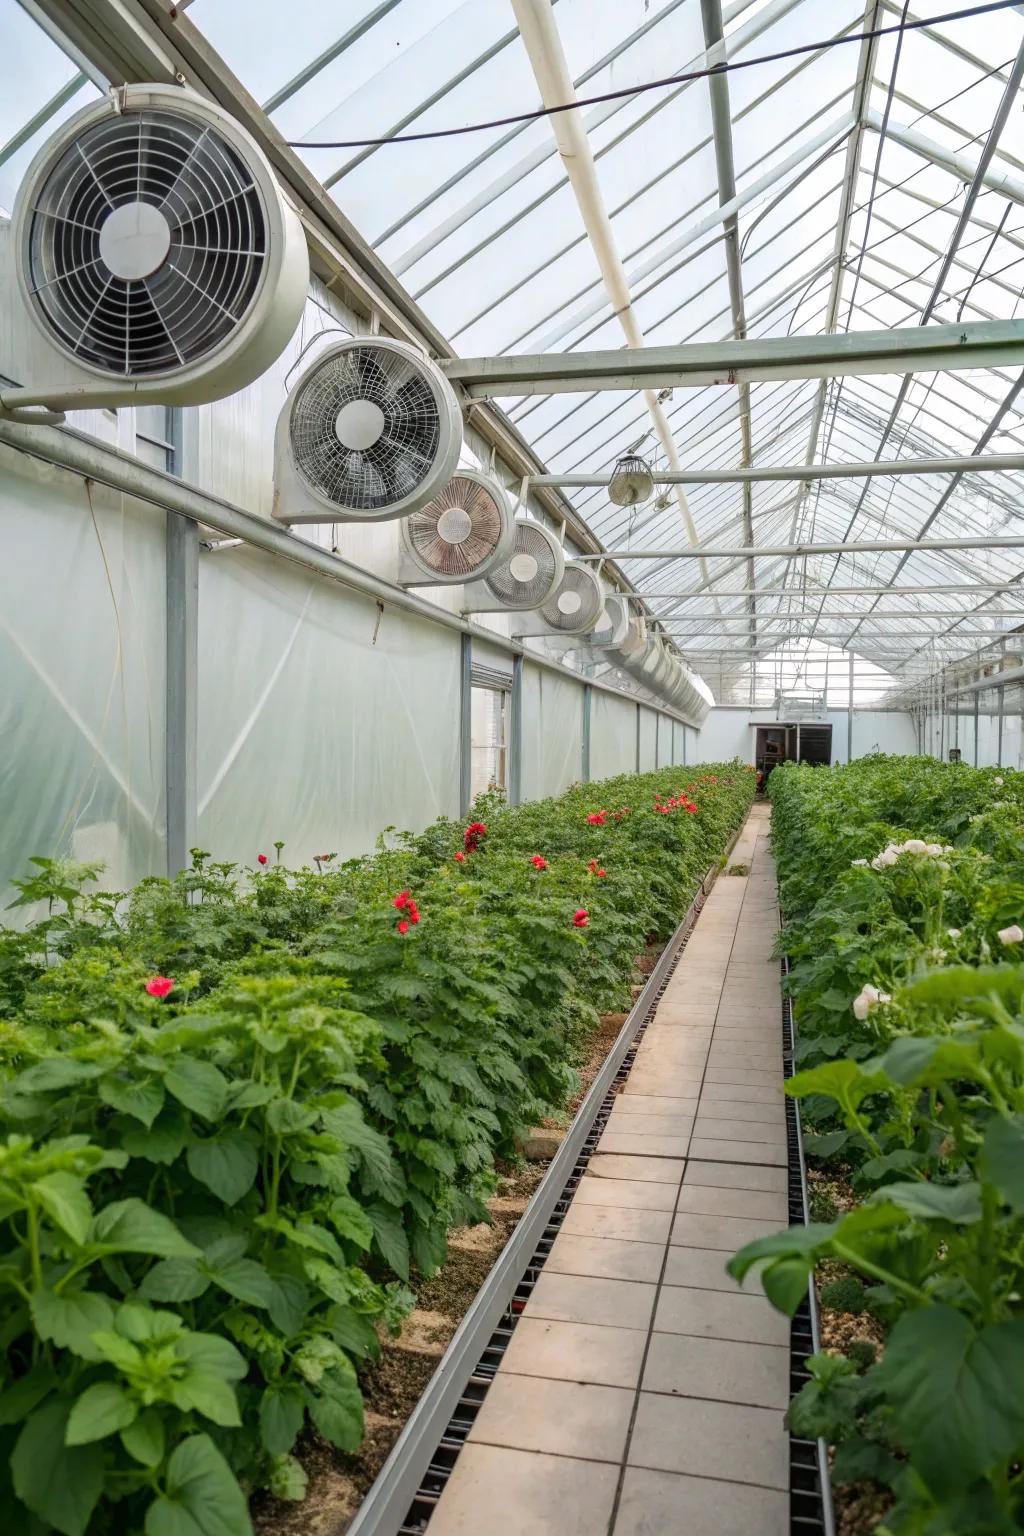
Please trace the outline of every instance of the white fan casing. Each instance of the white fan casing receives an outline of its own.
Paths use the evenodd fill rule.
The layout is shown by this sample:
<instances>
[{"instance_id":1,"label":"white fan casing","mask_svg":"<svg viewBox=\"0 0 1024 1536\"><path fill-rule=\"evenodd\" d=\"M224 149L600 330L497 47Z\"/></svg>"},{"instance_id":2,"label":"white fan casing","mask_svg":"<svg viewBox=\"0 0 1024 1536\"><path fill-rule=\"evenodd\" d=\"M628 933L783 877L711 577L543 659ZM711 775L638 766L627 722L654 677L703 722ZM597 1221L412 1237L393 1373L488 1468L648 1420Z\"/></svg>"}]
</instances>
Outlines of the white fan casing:
<instances>
[{"instance_id":1,"label":"white fan casing","mask_svg":"<svg viewBox=\"0 0 1024 1536\"><path fill-rule=\"evenodd\" d=\"M604 599L604 611L599 625L588 638L588 644L595 648L617 648L628 638L632 616L628 599L620 593L608 592Z\"/></svg>"},{"instance_id":2,"label":"white fan casing","mask_svg":"<svg viewBox=\"0 0 1024 1536\"><path fill-rule=\"evenodd\" d=\"M125 86L67 119L37 152L22 181L13 211L11 248L20 297L39 339L29 349L26 376L0 396L6 411L41 405L57 410L153 403L200 404L230 395L258 378L280 355L299 323L309 284L308 254L302 226L255 140L219 107L189 90L164 83Z\"/></svg>"},{"instance_id":3,"label":"white fan casing","mask_svg":"<svg viewBox=\"0 0 1024 1536\"><path fill-rule=\"evenodd\" d=\"M465 612L530 611L545 601L561 582L565 566L564 553L557 535L544 525L529 517L519 517L513 521L513 542L510 554L495 566L484 579L467 584L465 591Z\"/></svg>"},{"instance_id":4,"label":"white fan casing","mask_svg":"<svg viewBox=\"0 0 1024 1536\"><path fill-rule=\"evenodd\" d=\"M516 632L523 635L588 635L600 622L604 608L605 596L600 580L590 565L580 561L568 561L558 585L536 611L536 624Z\"/></svg>"},{"instance_id":5,"label":"white fan casing","mask_svg":"<svg viewBox=\"0 0 1024 1536\"><path fill-rule=\"evenodd\" d=\"M434 585L462 585L482 578L511 555L516 534L511 507L505 490L493 477L471 468L459 468L448 483L429 503L402 522L399 580L403 586Z\"/></svg>"},{"instance_id":6,"label":"white fan casing","mask_svg":"<svg viewBox=\"0 0 1024 1536\"><path fill-rule=\"evenodd\" d=\"M294 385L278 420L275 438L275 516L284 523L379 522L406 517L426 506L446 485L456 469L462 444L462 416L454 391L439 369L417 348L405 342L377 335L352 337L325 347Z\"/></svg>"}]
</instances>

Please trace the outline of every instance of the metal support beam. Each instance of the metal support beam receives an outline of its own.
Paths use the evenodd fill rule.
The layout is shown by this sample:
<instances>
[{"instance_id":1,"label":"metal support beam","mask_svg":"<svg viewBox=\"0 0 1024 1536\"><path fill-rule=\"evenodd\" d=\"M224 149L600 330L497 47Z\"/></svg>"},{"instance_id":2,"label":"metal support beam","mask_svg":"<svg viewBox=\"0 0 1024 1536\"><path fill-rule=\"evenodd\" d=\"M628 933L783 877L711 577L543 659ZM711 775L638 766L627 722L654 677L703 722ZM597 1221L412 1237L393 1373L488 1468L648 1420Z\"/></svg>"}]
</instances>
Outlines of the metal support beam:
<instances>
[{"instance_id":1,"label":"metal support beam","mask_svg":"<svg viewBox=\"0 0 1024 1536\"><path fill-rule=\"evenodd\" d=\"M514 655L513 660L512 683L510 702L509 787L509 804L519 805L522 799L523 719L523 655Z\"/></svg>"},{"instance_id":2,"label":"metal support beam","mask_svg":"<svg viewBox=\"0 0 1024 1536\"><path fill-rule=\"evenodd\" d=\"M591 724L592 688L590 684L584 684L583 690L582 711L581 770L581 778L584 783L589 782L591 777Z\"/></svg>"},{"instance_id":3,"label":"metal support beam","mask_svg":"<svg viewBox=\"0 0 1024 1536\"><path fill-rule=\"evenodd\" d=\"M167 873L170 878L190 865L190 851L197 843L197 693L198 669L198 570L199 540L197 523L174 512L166 512L166 641L165 812Z\"/></svg>"},{"instance_id":4,"label":"metal support beam","mask_svg":"<svg viewBox=\"0 0 1024 1536\"><path fill-rule=\"evenodd\" d=\"M1024 547L1024 533L1017 535L980 535L976 537L921 539L902 537L880 540L839 541L742 547L685 546L673 549L641 550L624 549L608 551L603 555L585 554L575 558L588 561L611 557L619 560L670 561L706 558L711 559L746 560L751 554L757 558L831 554L847 554L928 550L1014 549Z\"/></svg>"},{"instance_id":5,"label":"metal support beam","mask_svg":"<svg viewBox=\"0 0 1024 1536\"><path fill-rule=\"evenodd\" d=\"M820 588L820 596L885 595L894 598L912 595L924 595L974 593L988 593L994 596L1003 593L1024 593L1024 582L1018 581L1000 582L940 583L917 586L893 586L886 584L868 584ZM702 595L695 587L688 590L662 592L642 591L639 594L647 604L663 600L693 600ZM773 596L806 599L812 594L810 589L777 586L756 588L756 594L761 597ZM748 589L740 588L722 592L723 599L748 595ZM681 622L691 615L685 611L678 614Z\"/></svg>"},{"instance_id":6,"label":"metal support beam","mask_svg":"<svg viewBox=\"0 0 1024 1536\"><path fill-rule=\"evenodd\" d=\"M797 336L583 352L441 359L440 367L472 399L554 393L752 383L776 379L822 378L881 373L912 373L1021 365L1024 361L1024 320L1002 320L956 325L939 325L877 331L857 331L815 336Z\"/></svg>"},{"instance_id":7,"label":"metal support beam","mask_svg":"<svg viewBox=\"0 0 1024 1536\"><path fill-rule=\"evenodd\" d=\"M472 637L464 633L461 638L460 667L459 755L460 771L460 815L464 817L468 811L472 796L471 788L472 782Z\"/></svg>"},{"instance_id":8,"label":"metal support beam","mask_svg":"<svg viewBox=\"0 0 1024 1536\"><path fill-rule=\"evenodd\" d=\"M847 764L853 761L853 730L854 708L854 684L855 662L854 652L850 651L849 656L848 701L847 739Z\"/></svg>"},{"instance_id":9,"label":"metal support beam","mask_svg":"<svg viewBox=\"0 0 1024 1536\"><path fill-rule=\"evenodd\" d=\"M635 742L635 770L639 775L641 764L641 717L642 707L639 701L636 704Z\"/></svg>"},{"instance_id":10,"label":"metal support beam","mask_svg":"<svg viewBox=\"0 0 1024 1536\"><path fill-rule=\"evenodd\" d=\"M999 454L920 459L848 463L742 467L731 469L692 469L677 473L657 471L651 476L655 485L688 484L700 485L784 481L809 481L874 477L934 475L960 472L979 473L1024 471L1024 454ZM532 476L529 481L530 488L605 488L611 481L611 472L599 474L556 474Z\"/></svg>"},{"instance_id":11,"label":"metal support beam","mask_svg":"<svg viewBox=\"0 0 1024 1536\"><path fill-rule=\"evenodd\" d=\"M913 620L957 618L975 620L981 618L1006 619L1024 623L1024 610L1013 612L989 609L983 611L962 608L948 609L933 609L922 607L915 609L872 609L869 615L864 609L775 609L761 613L762 622L785 622L816 618L823 623L839 620L884 619L909 619ZM673 625L684 626L696 624L748 623L750 616L745 610L732 613L685 612L677 614L672 621ZM666 632L670 634L685 631L666 627Z\"/></svg>"}]
</instances>

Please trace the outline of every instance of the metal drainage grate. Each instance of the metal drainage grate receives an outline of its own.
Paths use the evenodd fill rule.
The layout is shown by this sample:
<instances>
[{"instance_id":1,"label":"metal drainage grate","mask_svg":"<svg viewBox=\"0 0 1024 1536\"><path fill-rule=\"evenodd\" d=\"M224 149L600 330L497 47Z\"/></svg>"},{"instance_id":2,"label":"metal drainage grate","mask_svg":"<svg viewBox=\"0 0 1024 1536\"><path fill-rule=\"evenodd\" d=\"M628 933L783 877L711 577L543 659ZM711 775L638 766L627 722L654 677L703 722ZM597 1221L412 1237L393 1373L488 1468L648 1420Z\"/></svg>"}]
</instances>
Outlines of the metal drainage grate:
<instances>
[{"instance_id":1,"label":"metal drainage grate","mask_svg":"<svg viewBox=\"0 0 1024 1536\"><path fill-rule=\"evenodd\" d=\"M709 884L705 879L688 912L688 924L636 1030L635 1036L599 1109L567 1181L509 1305L485 1347L450 1420L397 1536L420 1536L425 1531L506 1350L516 1326L542 1270L570 1204L604 1130L619 1091L631 1071L641 1039L654 1016L684 950L708 894ZM793 1526L795 1530L825 1529Z\"/></svg>"},{"instance_id":2,"label":"metal drainage grate","mask_svg":"<svg viewBox=\"0 0 1024 1536\"><path fill-rule=\"evenodd\" d=\"M827 1446L823 1440L811 1441L790 1436L790 1536L836 1536L828 1467ZM786 1097L785 1106L788 1160L788 1210L790 1226L809 1223L806 1168L797 1100ZM790 1339L790 1372L791 1394L795 1396L809 1378L805 1360L820 1348L820 1331L817 1301L813 1283L793 1318ZM789 1079L794 1073L795 1028L790 997L783 995L782 1014L784 1076ZM782 958L783 980L789 975L788 958Z\"/></svg>"}]
</instances>

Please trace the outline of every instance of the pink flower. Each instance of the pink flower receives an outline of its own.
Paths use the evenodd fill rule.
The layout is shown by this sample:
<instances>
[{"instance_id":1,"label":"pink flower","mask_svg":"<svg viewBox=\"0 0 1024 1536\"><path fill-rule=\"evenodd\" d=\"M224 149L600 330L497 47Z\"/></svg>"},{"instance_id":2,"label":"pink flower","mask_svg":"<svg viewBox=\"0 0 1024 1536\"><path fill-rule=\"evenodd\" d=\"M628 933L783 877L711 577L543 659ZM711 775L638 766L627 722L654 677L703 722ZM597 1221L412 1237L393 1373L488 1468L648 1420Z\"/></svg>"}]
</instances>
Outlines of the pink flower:
<instances>
[{"instance_id":1,"label":"pink flower","mask_svg":"<svg viewBox=\"0 0 1024 1536\"><path fill-rule=\"evenodd\" d=\"M461 851L457 851L454 856L455 861L462 863L466 862L466 854Z\"/></svg>"},{"instance_id":2,"label":"pink flower","mask_svg":"<svg viewBox=\"0 0 1024 1536\"><path fill-rule=\"evenodd\" d=\"M532 856L530 863L539 871L548 868L548 861L538 854Z\"/></svg>"},{"instance_id":3,"label":"pink flower","mask_svg":"<svg viewBox=\"0 0 1024 1536\"><path fill-rule=\"evenodd\" d=\"M175 985L174 979L161 976L155 976L145 983L145 990L151 996L162 999L168 995Z\"/></svg>"},{"instance_id":4,"label":"pink flower","mask_svg":"<svg viewBox=\"0 0 1024 1536\"><path fill-rule=\"evenodd\" d=\"M267 856L261 852L257 857L259 865L265 865L268 861Z\"/></svg>"},{"instance_id":5,"label":"pink flower","mask_svg":"<svg viewBox=\"0 0 1024 1536\"><path fill-rule=\"evenodd\" d=\"M588 925L589 917L587 909L580 908L575 911L573 918L573 925L578 928L583 928Z\"/></svg>"},{"instance_id":6,"label":"pink flower","mask_svg":"<svg viewBox=\"0 0 1024 1536\"><path fill-rule=\"evenodd\" d=\"M399 934L403 934L407 933L410 925L408 921L401 919L397 925L397 930Z\"/></svg>"}]
</instances>

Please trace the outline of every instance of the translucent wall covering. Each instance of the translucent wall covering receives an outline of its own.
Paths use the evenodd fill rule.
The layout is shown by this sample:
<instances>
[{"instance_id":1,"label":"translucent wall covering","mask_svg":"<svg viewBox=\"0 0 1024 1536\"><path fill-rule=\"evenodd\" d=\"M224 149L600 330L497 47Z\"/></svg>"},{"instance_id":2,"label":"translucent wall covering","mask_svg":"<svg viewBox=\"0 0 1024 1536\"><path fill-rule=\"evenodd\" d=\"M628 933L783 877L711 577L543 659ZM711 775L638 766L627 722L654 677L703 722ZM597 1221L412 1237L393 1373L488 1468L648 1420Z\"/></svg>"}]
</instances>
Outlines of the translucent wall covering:
<instances>
[{"instance_id":1,"label":"translucent wall covering","mask_svg":"<svg viewBox=\"0 0 1024 1536\"><path fill-rule=\"evenodd\" d=\"M639 766L641 773L657 768L657 714L643 707L640 713L640 739Z\"/></svg>"},{"instance_id":2,"label":"translucent wall covering","mask_svg":"<svg viewBox=\"0 0 1024 1536\"><path fill-rule=\"evenodd\" d=\"M523 671L522 795L524 799L542 798L559 793L581 777L583 700L582 688L571 680L526 664Z\"/></svg>"},{"instance_id":3,"label":"translucent wall covering","mask_svg":"<svg viewBox=\"0 0 1024 1536\"><path fill-rule=\"evenodd\" d=\"M612 696L595 689L591 701L591 725L590 766L591 778L595 780L635 770L636 730L636 706L634 702Z\"/></svg>"},{"instance_id":4,"label":"translucent wall covering","mask_svg":"<svg viewBox=\"0 0 1024 1536\"><path fill-rule=\"evenodd\" d=\"M105 860L109 884L120 887L163 867L164 645L164 522L162 516L110 492L6 450L0 452L0 509L4 554L0 566L0 796L4 831L0 840L0 886L6 890L33 854Z\"/></svg>"},{"instance_id":5,"label":"translucent wall covering","mask_svg":"<svg viewBox=\"0 0 1024 1536\"><path fill-rule=\"evenodd\" d=\"M220 857L251 862L277 838L285 839L288 860L307 863L318 852L337 852L342 858L367 850L378 831L390 825L417 830L441 814L459 815L459 635L390 609L380 616L375 604L322 579L250 551L236 549L203 559L200 566L199 833L201 844Z\"/></svg>"}]
</instances>

